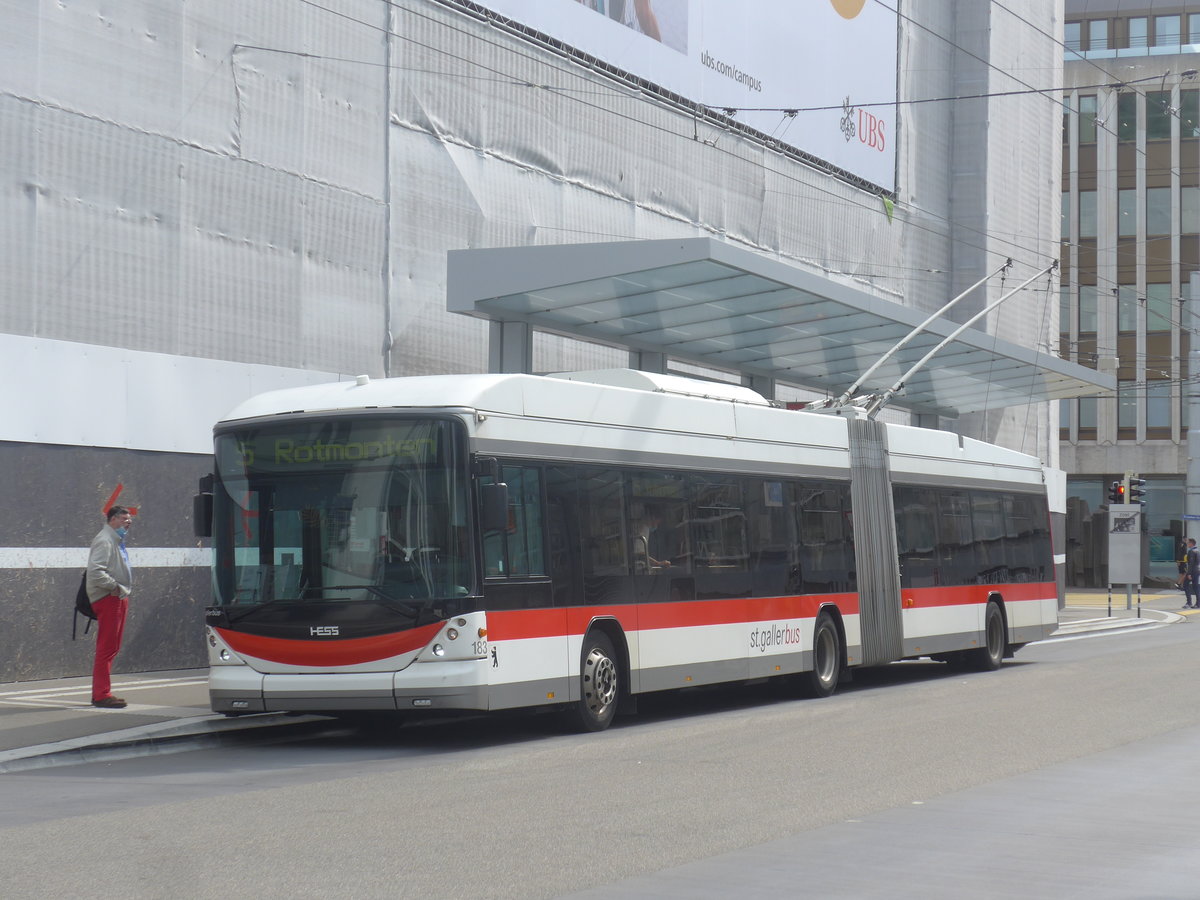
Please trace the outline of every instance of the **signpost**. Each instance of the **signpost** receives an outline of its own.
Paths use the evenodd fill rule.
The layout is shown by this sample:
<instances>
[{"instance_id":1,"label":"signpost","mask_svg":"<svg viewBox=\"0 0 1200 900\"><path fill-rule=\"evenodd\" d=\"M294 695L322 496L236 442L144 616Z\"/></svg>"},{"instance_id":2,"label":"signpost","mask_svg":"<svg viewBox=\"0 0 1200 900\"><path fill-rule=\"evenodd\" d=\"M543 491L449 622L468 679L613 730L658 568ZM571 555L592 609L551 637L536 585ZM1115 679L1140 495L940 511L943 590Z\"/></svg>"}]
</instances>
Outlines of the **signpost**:
<instances>
[{"instance_id":1,"label":"signpost","mask_svg":"<svg viewBox=\"0 0 1200 900\"><path fill-rule=\"evenodd\" d=\"M1111 593L1113 584L1124 584L1126 588L1127 609L1132 609L1132 585L1138 585L1138 614L1140 618L1140 589L1142 581L1142 530L1143 526L1142 503L1144 481L1136 473L1126 472L1122 481L1113 482L1109 497L1108 558L1109 610L1111 617Z\"/></svg>"}]
</instances>

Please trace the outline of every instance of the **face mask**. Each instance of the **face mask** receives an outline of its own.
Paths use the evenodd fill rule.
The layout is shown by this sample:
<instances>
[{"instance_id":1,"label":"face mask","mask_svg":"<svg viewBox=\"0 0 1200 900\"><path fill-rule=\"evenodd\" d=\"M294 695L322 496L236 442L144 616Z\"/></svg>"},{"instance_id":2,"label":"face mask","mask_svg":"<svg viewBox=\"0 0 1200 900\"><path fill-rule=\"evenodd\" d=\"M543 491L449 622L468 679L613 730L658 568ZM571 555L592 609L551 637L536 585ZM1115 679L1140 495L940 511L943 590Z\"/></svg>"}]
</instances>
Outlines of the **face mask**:
<instances>
[{"instance_id":1,"label":"face mask","mask_svg":"<svg viewBox=\"0 0 1200 900\"><path fill-rule=\"evenodd\" d=\"M115 529L115 530L119 537L123 539L127 536L128 530L125 526Z\"/></svg>"}]
</instances>

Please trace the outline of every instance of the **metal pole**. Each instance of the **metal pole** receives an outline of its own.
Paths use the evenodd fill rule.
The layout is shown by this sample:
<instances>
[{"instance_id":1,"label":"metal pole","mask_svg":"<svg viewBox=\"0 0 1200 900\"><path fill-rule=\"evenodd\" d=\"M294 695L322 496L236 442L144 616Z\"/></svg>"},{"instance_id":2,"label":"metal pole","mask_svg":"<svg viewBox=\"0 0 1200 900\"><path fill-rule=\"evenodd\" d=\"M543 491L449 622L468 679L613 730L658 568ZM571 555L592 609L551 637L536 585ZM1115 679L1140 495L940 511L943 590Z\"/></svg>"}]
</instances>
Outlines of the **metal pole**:
<instances>
[{"instance_id":1,"label":"metal pole","mask_svg":"<svg viewBox=\"0 0 1200 900\"><path fill-rule=\"evenodd\" d=\"M812 409L842 406L852 398L855 392L879 367L920 334L936 319L940 318L957 303L991 278L1009 269L1014 262L1009 257L1003 266L981 279L948 302L913 329L874 363L848 388L839 396L832 400L816 400L807 406Z\"/></svg>"},{"instance_id":2,"label":"metal pole","mask_svg":"<svg viewBox=\"0 0 1200 900\"><path fill-rule=\"evenodd\" d=\"M986 306L955 329L927 353L887 390L867 404L866 410L869 417L874 418L878 413L917 371L921 369L933 356L969 327L986 314L1042 276L1055 271L1058 267L1058 259L1020 285Z\"/></svg>"}]
</instances>

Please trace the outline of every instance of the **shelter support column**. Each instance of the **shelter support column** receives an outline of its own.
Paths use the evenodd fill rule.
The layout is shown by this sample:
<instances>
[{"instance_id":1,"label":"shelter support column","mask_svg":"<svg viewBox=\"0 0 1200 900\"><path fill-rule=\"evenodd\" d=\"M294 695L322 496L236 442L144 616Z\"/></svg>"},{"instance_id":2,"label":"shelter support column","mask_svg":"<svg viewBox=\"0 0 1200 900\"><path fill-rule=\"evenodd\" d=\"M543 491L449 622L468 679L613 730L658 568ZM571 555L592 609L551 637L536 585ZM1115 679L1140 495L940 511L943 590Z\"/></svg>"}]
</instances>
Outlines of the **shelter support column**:
<instances>
[{"instance_id":1,"label":"shelter support column","mask_svg":"<svg viewBox=\"0 0 1200 900\"><path fill-rule=\"evenodd\" d=\"M767 400L772 400L776 399L776 379L762 375L742 375L742 382L743 386L750 388Z\"/></svg>"},{"instance_id":2,"label":"shelter support column","mask_svg":"<svg viewBox=\"0 0 1200 900\"><path fill-rule=\"evenodd\" d=\"M489 326L488 364L490 373L502 374L532 374L532 327L524 322L506 321L490 321Z\"/></svg>"},{"instance_id":3,"label":"shelter support column","mask_svg":"<svg viewBox=\"0 0 1200 900\"><path fill-rule=\"evenodd\" d=\"M667 374L668 368L668 356L664 353L647 351L631 350L629 354L629 367L639 371L643 371L658 374Z\"/></svg>"}]
</instances>

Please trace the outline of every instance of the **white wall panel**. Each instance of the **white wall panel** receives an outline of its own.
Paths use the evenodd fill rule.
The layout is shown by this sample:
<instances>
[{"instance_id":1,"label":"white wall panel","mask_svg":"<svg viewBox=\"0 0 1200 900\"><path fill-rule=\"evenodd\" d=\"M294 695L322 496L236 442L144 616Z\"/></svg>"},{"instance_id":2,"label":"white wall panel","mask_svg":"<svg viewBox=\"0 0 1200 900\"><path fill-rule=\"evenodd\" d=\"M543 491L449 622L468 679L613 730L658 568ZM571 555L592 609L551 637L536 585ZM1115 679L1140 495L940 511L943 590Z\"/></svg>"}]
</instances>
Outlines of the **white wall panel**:
<instances>
[{"instance_id":1,"label":"white wall panel","mask_svg":"<svg viewBox=\"0 0 1200 900\"><path fill-rule=\"evenodd\" d=\"M234 363L0 334L0 412L0 441L120 448L210 454L212 449L212 429L215 422L248 397L268 390L342 380L334 373Z\"/></svg>"}]
</instances>

